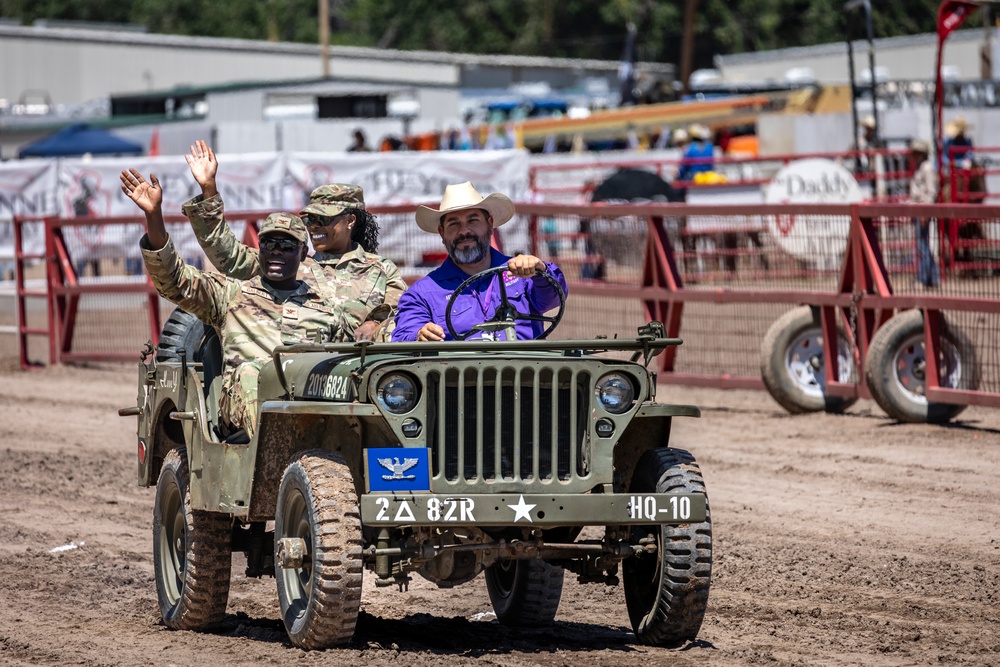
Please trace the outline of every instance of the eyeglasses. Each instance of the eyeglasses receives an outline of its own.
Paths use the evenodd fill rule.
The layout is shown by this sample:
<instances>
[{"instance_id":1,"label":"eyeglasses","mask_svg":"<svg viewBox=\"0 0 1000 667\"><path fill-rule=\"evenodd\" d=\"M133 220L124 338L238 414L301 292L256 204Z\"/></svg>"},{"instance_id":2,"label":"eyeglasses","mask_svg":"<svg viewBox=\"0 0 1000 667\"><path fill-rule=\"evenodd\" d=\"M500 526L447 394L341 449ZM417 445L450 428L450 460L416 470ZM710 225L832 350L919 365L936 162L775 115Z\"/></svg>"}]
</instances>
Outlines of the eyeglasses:
<instances>
[{"instance_id":1,"label":"eyeglasses","mask_svg":"<svg viewBox=\"0 0 1000 667\"><path fill-rule=\"evenodd\" d=\"M301 246L298 241L290 239L283 239L265 238L260 240L259 245L261 250L270 252L277 250L281 252L288 253L295 251Z\"/></svg>"}]
</instances>

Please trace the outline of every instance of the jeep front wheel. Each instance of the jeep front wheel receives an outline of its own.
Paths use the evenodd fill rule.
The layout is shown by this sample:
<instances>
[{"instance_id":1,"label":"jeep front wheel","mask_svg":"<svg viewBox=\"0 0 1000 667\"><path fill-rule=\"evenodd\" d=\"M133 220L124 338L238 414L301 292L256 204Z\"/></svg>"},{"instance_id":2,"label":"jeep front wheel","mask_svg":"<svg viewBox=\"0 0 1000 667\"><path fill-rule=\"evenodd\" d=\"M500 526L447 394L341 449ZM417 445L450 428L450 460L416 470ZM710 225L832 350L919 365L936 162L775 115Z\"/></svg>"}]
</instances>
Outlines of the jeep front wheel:
<instances>
[{"instance_id":1,"label":"jeep front wheel","mask_svg":"<svg viewBox=\"0 0 1000 667\"><path fill-rule=\"evenodd\" d=\"M275 520L275 570L280 608L287 633L293 645L305 649L321 649L350 642L354 634L360 606L362 582L362 538L358 500L348 466L337 454L321 451L310 451L302 454L285 469L279 489Z\"/></svg>"},{"instance_id":2,"label":"jeep front wheel","mask_svg":"<svg viewBox=\"0 0 1000 667\"><path fill-rule=\"evenodd\" d=\"M158 600L164 624L177 630L198 630L211 626L223 618L228 600L231 570L231 548L232 522L226 514L191 510L188 469L185 448L175 448L166 454L157 483L154 510L153 535L154 569Z\"/></svg>"},{"instance_id":3,"label":"jeep front wheel","mask_svg":"<svg viewBox=\"0 0 1000 667\"><path fill-rule=\"evenodd\" d=\"M706 500L706 517L704 522L673 525L633 526L630 530L631 544L655 544L655 552L627 558L622 564L623 584L627 608L634 632L641 643L657 646L675 646L696 637L706 612L711 579L712 553L711 522ZM699 467L690 453L678 449L658 448L646 452L639 461L629 492L682 493L705 493L705 486Z\"/></svg>"},{"instance_id":4,"label":"jeep front wheel","mask_svg":"<svg viewBox=\"0 0 1000 667\"><path fill-rule=\"evenodd\" d=\"M501 561L487 568L485 574L488 593L498 620L501 624L509 626L537 626L551 624L557 612L563 587L563 569L538 559Z\"/></svg>"}]
</instances>

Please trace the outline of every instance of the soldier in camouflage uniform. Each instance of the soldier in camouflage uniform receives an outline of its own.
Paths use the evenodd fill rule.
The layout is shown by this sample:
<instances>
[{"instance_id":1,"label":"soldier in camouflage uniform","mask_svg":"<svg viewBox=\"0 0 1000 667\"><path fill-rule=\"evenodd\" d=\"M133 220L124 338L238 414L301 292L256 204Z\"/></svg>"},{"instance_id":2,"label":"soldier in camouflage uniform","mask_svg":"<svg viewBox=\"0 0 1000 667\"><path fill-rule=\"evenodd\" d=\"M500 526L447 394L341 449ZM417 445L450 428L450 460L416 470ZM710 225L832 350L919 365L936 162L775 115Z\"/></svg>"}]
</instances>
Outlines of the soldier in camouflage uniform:
<instances>
[{"instance_id":1,"label":"soldier in camouflage uniform","mask_svg":"<svg viewBox=\"0 0 1000 667\"><path fill-rule=\"evenodd\" d=\"M366 209L362 188L356 185L332 184L318 187L311 194L309 203L300 213L310 232L315 254L301 263L299 278L307 282L327 282L342 295L346 329L357 340L377 338L388 339L397 303L406 286L394 262L376 254L378 245L378 228L374 217ZM217 270L231 277L245 279L260 273L258 250L242 245L225 222L223 203L216 186L217 161L213 151L203 140L192 145L190 155L185 156L194 177L202 189L202 194L185 203L183 208L206 255Z\"/></svg>"},{"instance_id":2,"label":"soldier in camouflage uniform","mask_svg":"<svg viewBox=\"0 0 1000 667\"><path fill-rule=\"evenodd\" d=\"M153 283L160 295L186 310L217 330L222 344L224 364L220 413L234 429L245 429L251 439L257 427L258 377L261 366L270 360L272 351L279 345L301 342L344 342L349 337L344 328L344 312L334 293L326 292L297 278L300 263L307 255L307 229L299 217L289 213L273 213L267 217L260 230L259 275L248 280L239 280L201 271L182 262L166 232L162 215L162 191L154 174L147 183L137 170L121 171L122 190L146 213L147 233L140 241L143 258Z\"/></svg>"}]
</instances>

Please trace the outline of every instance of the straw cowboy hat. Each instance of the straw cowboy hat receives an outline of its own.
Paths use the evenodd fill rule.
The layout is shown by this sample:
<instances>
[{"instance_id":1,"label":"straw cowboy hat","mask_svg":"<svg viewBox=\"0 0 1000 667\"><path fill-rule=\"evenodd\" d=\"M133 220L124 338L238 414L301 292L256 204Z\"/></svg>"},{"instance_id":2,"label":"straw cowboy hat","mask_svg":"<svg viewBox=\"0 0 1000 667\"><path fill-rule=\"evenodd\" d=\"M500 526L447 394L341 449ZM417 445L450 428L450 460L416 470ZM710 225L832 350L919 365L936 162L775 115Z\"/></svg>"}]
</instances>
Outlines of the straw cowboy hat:
<instances>
[{"instance_id":1,"label":"straw cowboy hat","mask_svg":"<svg viewBox=\"0 0 1000 667\"><path fill-rule=\"evenodd\" d=\"M692 140L707 140L710 136L711 132L708 127L696 123L690 125L687 129L687 133Z\"/></svg>"},{"instance_id":2,"label":"straw cowboy hat","mask_svg":"<svg viewBox=\"0 0 1000 667\"><path fill-rule=\"evenodd\" d=\"M911 142L910 147L911 152L917 153L921 153L925 155L929 155L930 151L929 143L923 140L916 139Z\"/></svg>"},{"instance_id":3,"label":"straw cowboy hat","mask_svg":"<svg viewBox=\"0 0 1000 667\"><path fill-rule=\"evenodd\" d=\"M875 119L873 115L868 115L861 119L859 123L862 127L870 129L875 129Z\"/></svg>"},{"instance_id":4,"label":"straw cowboy hat","mask_svg":"<svg viewBox=\"0 0 1000 667\"><path fill-rule=\"evenodd\" d=\"M946 136L956 136L963 133L968 129L969 125L964 117L958 116L946 123Z\"/></svg>"},{"instance_id":5,"label":"straw cowboy hat","mask_svg":"<svg viewBox=\"0 0 1000 667\"><path fill-rule=\"evenodd\" d=\"M493 220L493 226L498 227L510 220L515 212L514 203L506 196L499 193L492 193L485 198L477 192L470 182L448 185L445 189L439 209L434 209L427 206L419 206L416 212L416 221L419 227L426 232L437 233L440 222L445 214L456 211L470 209L481 209L486 210Z\"/></svg>"}]
</instances>

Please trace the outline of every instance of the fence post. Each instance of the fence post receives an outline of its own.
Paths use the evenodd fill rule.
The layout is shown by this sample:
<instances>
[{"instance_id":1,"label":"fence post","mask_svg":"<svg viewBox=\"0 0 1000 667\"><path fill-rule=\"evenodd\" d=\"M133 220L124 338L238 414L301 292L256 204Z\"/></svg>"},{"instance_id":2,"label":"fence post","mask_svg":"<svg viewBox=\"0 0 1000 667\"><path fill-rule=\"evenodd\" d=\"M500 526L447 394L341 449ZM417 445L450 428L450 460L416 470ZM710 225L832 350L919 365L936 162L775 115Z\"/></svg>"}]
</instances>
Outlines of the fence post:
<instances>
[{"instance_id":1,"label":"fence post","mask_svg":"<svg viewBox=\"0 0 1000 667\"><path fill-rule=\"evenodd\" d=\"M643 271L643 287L653 287L675 293L681 289L681 281L674 258L671 244L664 225L664 218L660 216L648 216L647 221L647 240ZM683 310L683 301L659 297L651 299L644 299L644 303L647 319L660 321L665 325L667 337L679 337ZM667 347L661 355L659 366L660 372L669 373L673 371L677 351L677 347Z\"/></svg>"}]
</instances>

